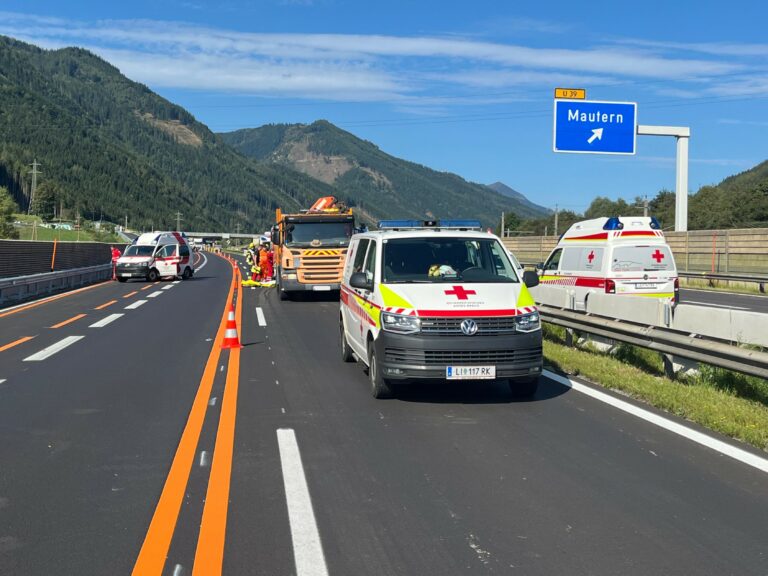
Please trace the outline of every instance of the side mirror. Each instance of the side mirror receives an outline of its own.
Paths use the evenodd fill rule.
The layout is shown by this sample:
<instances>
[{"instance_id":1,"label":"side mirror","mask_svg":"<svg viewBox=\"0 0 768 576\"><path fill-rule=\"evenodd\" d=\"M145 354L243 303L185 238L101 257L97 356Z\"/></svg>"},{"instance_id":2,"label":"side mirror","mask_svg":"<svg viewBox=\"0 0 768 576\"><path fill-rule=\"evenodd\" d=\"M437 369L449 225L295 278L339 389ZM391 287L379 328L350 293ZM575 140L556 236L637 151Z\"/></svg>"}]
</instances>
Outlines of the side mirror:
<instances>
[{"instance_id":1,"label":"side mirror","mask_svg":"<svg viewBox=\"0 0 768 576\"><path fill-rule=\"evenodd\" d=\"M535 265L536 270L537 269L540 270L544 270L544 262L540 262Z\"/></svg>"},{"instance_id":2,"label":"side mirror","mask_svg":"<svg viewBox=\"0 0 768 576\"><path fill-rule=\"evenodd\" d=\"M539 278L538 274L534 271L525 271L523 275L523 281L527 288L531 288L539 285Z\"/></svg>"},{"instance_id":3,"label":"side mirror","mask_svg":"<svg viewBox=\"0 0 768 576\"><path fill-rule=\"evenodd\" d=\"M350 278L350 285L354 288L370 291L374 290L373 289L373 281L368 279L366 273L362 272L358 272L352 274Z\"/></svg>"}]
</instances>

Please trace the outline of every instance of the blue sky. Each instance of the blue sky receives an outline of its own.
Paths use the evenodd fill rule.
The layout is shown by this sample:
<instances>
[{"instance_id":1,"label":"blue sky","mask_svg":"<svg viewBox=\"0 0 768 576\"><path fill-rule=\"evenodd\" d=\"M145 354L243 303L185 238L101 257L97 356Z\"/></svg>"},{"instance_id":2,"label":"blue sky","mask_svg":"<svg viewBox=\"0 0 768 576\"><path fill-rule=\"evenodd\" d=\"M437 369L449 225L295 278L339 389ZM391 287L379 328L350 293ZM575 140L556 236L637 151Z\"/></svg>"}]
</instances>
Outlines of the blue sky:
<instances>
[{"instance_id":1,"label":"blue sky","mask_svg":"<svg viewBox=\"0 0 768 576\"><path fill-rule=\"evenodd\" d=\"M161 0L118 3L88 1L0 0L0 33L48 48L75 45L90 49L116 65L122 72L184 107L217 132L272 123L311 122L322 117L375 144L388 153L485 184L501 180L541 205L582 211L596 195L628 199L675 187L675 139L638 136L636 157L558 154L552 151L552 101L554 87L585 87L589 99L637 102L640 124L690 126L690 190L694 191L768 159L768 4L762 1L598 2L425 1L283 0L244 1Z\"/></svg>"}]
</instances>

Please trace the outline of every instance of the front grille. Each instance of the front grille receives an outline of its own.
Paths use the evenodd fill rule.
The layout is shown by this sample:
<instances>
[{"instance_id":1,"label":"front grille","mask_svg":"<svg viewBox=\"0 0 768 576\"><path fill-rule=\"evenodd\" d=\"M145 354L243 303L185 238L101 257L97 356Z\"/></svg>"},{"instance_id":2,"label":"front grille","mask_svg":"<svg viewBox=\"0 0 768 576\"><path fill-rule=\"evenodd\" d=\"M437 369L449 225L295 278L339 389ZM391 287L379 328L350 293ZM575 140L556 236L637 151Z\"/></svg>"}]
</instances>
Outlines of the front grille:
<instances>
[{"instance_id":1,"label":"front grille","mask_svg":"<svg viewBox=\"0 0 768 576\"><path fill-rule=\"evenodd\" d=\"M459 325L467 318L421 318L421 331L427 334L464 336ZM514 317L493 317L473 318L469 317L477 323L478 329L477 335L493 335L510 334L515 332L515 322Z\"/></svg>"},{"instance_id":2,"label":"front grille","mask_svg":"<svg viewBox=\"0 0 768 576\"><path fill-rule=\"evenodd\" d=\"M335 255L309 256L301 255L301 266L298 271L298 279L303 282L324 283L337 283L341 281L342 265L344 254Z\"/></svg>"},{"instance_id":3,"label":"front grille","mask_svg":"<svg viewBox=\"0 0 768 576\"><path fill-rule=\"evenodd\" d=\"M413 350L398 348L385 348L385 358L387 362L410 365L444 366L451 365L494 365L525 364L539 360L542 354L542 347L527 349L503 350L456 351L446 350Z\"/></svg>"}]
</instances>

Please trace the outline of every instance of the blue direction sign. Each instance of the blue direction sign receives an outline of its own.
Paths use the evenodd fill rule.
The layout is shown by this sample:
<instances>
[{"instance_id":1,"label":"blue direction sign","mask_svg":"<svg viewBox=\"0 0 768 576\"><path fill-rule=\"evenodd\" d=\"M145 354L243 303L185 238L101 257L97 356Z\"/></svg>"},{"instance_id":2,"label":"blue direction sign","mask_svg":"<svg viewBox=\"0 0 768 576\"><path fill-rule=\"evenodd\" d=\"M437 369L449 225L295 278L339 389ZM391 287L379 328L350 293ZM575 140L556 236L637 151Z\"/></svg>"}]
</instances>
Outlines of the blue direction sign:
<instances>
[{"instance_id":1,"label":"blue direction sign","mask_svg":"<svg viewBox=\"0 0 768 576\"><path fill-rule=\"evenodd\" d=\"M616 154L635 155L637 112L637 104L628 102L614 102L575 100L557 100L554 105L554 139L553 148L555 152Z\"/></svg>"}]
</instances>

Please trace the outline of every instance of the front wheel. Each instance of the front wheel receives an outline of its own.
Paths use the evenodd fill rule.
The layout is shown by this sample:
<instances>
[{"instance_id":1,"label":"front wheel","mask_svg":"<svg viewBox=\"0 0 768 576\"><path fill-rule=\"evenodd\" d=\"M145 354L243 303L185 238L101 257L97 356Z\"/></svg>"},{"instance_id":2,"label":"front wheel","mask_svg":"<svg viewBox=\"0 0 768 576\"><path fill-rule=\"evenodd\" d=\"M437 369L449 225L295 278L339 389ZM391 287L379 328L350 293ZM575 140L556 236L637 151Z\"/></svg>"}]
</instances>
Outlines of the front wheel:
<instances>
[{"instance_id":1,"label":"front wheel","mask_svg":"<svg viewBox=\"0 0 768 576\"><path fill-rule=\"evenodd\" d=\"M182 275L182 280L188 280L192 278L193 274L192 270L188 267L186 267Z\"/></svg>"},{"instance_id":2,"label":"front wheel","mask_svg":"<svg viewBox=\"0 0 768 576\"><path fill-rule=\"evenodd\" d=\"M526 398L534 396L537 391L539 383L539 376L530 377L517 379L510 379L508 383L511 392L514 397L521 398Z\"/></svg>"},{"instance_id":3,"label":"front wheel","mask_svg":"<svg viewBox=\"0 0 768 576\"><path fill-rule=\"evenodd\" d=\"M355 359L351 349L348 344L346 336L344 327L343 320L340 320L340 335L341 357L343 362L348 363L353 362Z\"/></svg>"},{"instance_id":4,"label":"front wheel","mask_svg":"<svg viewBox=\"0 0 768 576\"><path fill-rule=\"evenodd\" d=\"M368 345L368 368L369 378L372 396L377 399L391 398L393 395L393 390L392 385L383 378L380 371L373 341L370 341Z\"/></svg>"},{"instance_id":5,"label":"front wheel","mask_svg":"<svg viewBox=\"0 0 768 576\"><path fill-rule=\"evenodd\" d=\"M127 278L118 276L117 278L118 282L122 283L126 282Z\"/></svg>"},{"instance_id":6,"label":"front wheel","mask_svg":"<svg viewBox=\"0 0 768 576\"><path fill-rule=\"evenodd\" d=\"M159 272L155 269L151 269L148 274L146 279L150 282L154 282L158 281L159 277Z\"/></svg>"}]
</instances>

